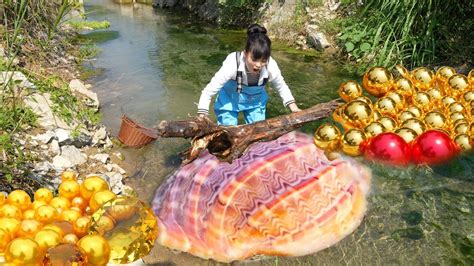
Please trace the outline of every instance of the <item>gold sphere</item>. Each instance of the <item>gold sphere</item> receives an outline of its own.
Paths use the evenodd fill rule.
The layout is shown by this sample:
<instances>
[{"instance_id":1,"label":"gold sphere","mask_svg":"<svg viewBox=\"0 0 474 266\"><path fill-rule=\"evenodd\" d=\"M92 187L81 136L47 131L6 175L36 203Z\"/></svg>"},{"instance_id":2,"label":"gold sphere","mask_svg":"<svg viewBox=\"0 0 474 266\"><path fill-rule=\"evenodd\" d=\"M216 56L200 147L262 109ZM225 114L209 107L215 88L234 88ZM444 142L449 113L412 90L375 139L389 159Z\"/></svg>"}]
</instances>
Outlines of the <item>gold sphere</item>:
<instances>
[{"instance_id":1,"label":"gold sphere","mask_svg":"<svg viewBox=\"0 0 474 266\"><path fill-rule=\"evenodd\" d=\"M341 84L338 90L339 96L346 102L353 100L353 99L362 95L362 88L356 81L350 80Z\"/></svg>"},{"instance_id":2,"label":"gold sphere","mask_svg":"<svg viewBox=\"0 0 474 266\"><path fill-rule=\"evenodd\" d=\"M414 105L419 108L423 111L425 112L431 109L432 107L431 99L429 95L427 93L423 92L417 92L413 95L412 100Z\"/></svg>"},{"instance_id":3,"label":"gold sphere","mask_svg":"<svg viewBox=\"0 0 474 266\"><path fill-rule=\"evenodd\" d=\"M405 110L410 112L417 118L421 118L423 115L423 111L419 108L415 106L410 106Z\"/></svg>"},{"instance_id":4,"label":"gold sphere","mask_svg":"<svg viewBox=\"0 0 474 266\"><path fill-rule=\"evenodd\" d=\"M42 225L39 221L34 220L30 219L25 220L21 221L20 226L18 233L19 236L32 237L41 229Z\"/></svg>"},{"instance_id":5,"label":"gold sphere","mask_svg":"<svg viewBox=\"0 0 474 266\"><path fill-rule=\"evenodd\" d=\"M454 142L465 152L473 150L472 149L472 144L469 135L465 134L459 134L454 138Z\"/></svg>"},{"instance_id":6,"label":"gold sphere","mask_svg":"<svg viewBox=\"0 0 474 266\"><path fill-rule=\"evenodd\" d=\"M399 114L398 118L399 122L403 122L407 120L412 118L416 118L416 116L412 113L409 111L403 111Z\"/></svg>"},{"instance_id":7,"label":"gold sphere","mask_svg":"<svg viewBox=\"0 0 474 266\"><path fill-rule=\"evenodd\" d=\"M357 97L353 100L357 100L362 101L366 103L370 106L372 105L372 102L370 98L366 96L360 96L358 97Z\"/></svg>"},{"instance_id":8,"label":"gold sphere","mask_svg":"<svg viewBox=\"0 0 474 266\"><path fill-rule=\"evenodd\" d=\"M349 124L354 127L363 127L369 123L372 117L372 108L366 103L362 101L352 101L347 104L343 110L342 115L343 119Z\"/></svg>"},{"instance_id":9,"label":"gold sphere","mask_svg":"<svg viewBox=\"0 0 474 266\"><path fill-rule=\"evenodd\" d=\"M471 69L470 72L469 72L467 77L469 82L471 86L474 86L474 69Z\"/></svg>"},{"instance_id":10,"label":"gold sphere","mask_svg":"<svg viewBox=\"0 0 474 266\"><path fill-rule=\"evenodd\" d=\"M77 181L77 176L75 172L71 171L64 171L61 175L61 180L62 182L69 181Z\"/></svg>"},{"instance_id":11,"label":"gold sphere","mask_svg":"<svg viewBox=\"0 0 474 266\"><path fill-rule=\"evenodd\" d=\"M361 154L361 152L359 148L359 145L366 139L366 135L365 134L362 130L358 129L350 129L343 135L341 143L342 147L342 151L349 155L353 156L357 156Z\"/></svg>"},{"instance_id":12,"label":"gold sphere","mask_svg":"<svg viewBox=\"0 0 474 266\"><path fill-rule=\"evenodd\" d=\"M90 218L88 217L79 217L73 224L73 228L74 232L78 237L82 237L88 233L91 222Z\"/></svg>"},{"instance_id":13,"label":"gold sphere","mask_svg":"<svg viewBox=\"0 0 474 266\"><path fill-rule=\"evenodd\" d=\"M454 102L449 105L448 109L450 113L460 112L464 112L465 110L464 106L460 103L456 102Z\"/></svg>"},{"instance_id":14,"label":"gold sphere","mask_svg":"<svg viewBox=\"0 0 474 266\"><path fill-rule=\"evenodd\" d=\"M74 223L80 216L81 218L81 212L76 210L68 209L70 210L65 210L61 213L60 218L60 220L66 221L72 223Z\"/></svg>"},{"instance_id":15,"label":"gold sphere","mask_svg":"<svg viewBox=\"0 0 474 266\"><path fill-rule=\"evenodd\" d=\"M51 191L49 189L45 188L39 188L34 194L34 200L37 201L41 201L47 203L49 203L53 197L53 195Z\"/></svg>"},{"instance_id":16,"label":"gold sphere","mask_svg":"<svg viewBox=\"0 0 474 266\"><path fill-rule=\"evenodd\" d=\"M30 209L23 212L23 219L34 219L35 211L34 209Z\"/></svg>"},{"instance_id":17,"label":"gold sphere","mask_svg":"<svg viewBox=\"0 0 474 266\"><path fill-rule=\"evenodd\" d=\"M468 124L470 123L465 119L460 119L455 121L454 120L453 126L454 124L454 127L458 125L459 124L465 123Z\"/></svg>"},{"instance_id":18,"label":"gold sphere","mask_svg":"<svg viewBox=\"0 0 474 266\"><path fill-rule=\"evenodd\" d=\"M55 231L48 229L42 229L35 234L34 239L36 243L40 246L40 248L44 251L61 243L62 238L60 234L59 234Z\"/></svg>"},{"instance_id":19,"label":"gold sphere","mask_svg":"<svg viewBox=\"0 0 474 266\"><path fill-rule=\"evenodd\" d=\"M441 101L443 105L447 107L451 104L457 101L456 100L454 97L450 96L446 96L442 98Z\"/></svg>"},{"instance_id":20,"label":"gold sphere","mask_svg":"<svg viewBox=\"0 0 474 266\"><path fill-rule=\"evenodd\" d=\"M339 144L341 136L340 130L335 126L331 124L323 124L315 131L314 136L314 142L317 147L321 149L331 151L336 149Z\"/></svg>"},{"instance_id":21,"label":"gold sphere","mask_svg":"<svg viewBox=\"0 0 474 266\"><path fill-rule=\"evenodd\" d=\"M372 121L376 121L382 117L382 116L378 110L373 110L373 112Z\"/></svg>"},{"instance_id":22,"label":"gold sphere","mask_svg":"<svg viewBox=\"0 0 474 266\"><path fill-rule=\"evenodd\" d=\"M390 132L394 130L397 126L397 125L396 121L392 118L390 117L384 116L380 118L376 121L382 124L384 126L385 130L386 131Z\"/></svg>"},{"instance_id":23,"label":"gold sphere","mask_svg":"<svg viewBox=\"0 0 474 266\"><path fill-rule=\"evenodd\" d=\"M440 88L445 89L447 82L447 81L452 75L456 74L456 70L454 68L447 66L442 66L437 70L436 75L437 83Z\"/></svg>"},{"instance_id":24,"label":"gold sphere","mask_svg":"<svg viewBox=\"0 0 474 266\"><path fill-rule=\"evenodd\" d=\"M11 218L3 217L1 218L0 219L0 229L1 229L9 233L10 234L10 238L13 239L17 234L20 228L20 221L14 218Z\"/></svg>"},{"instance_id":25,"label":"gold sphere","mask_svg":"<svg viewBox=\"0 0 474 266\"><path fill-rule=\"evenodd\" d=\"M411 129L415 131L417 135L419 135L424 132L426 128L425 124L421 120L414 118L410 119L409 119L403 122L402 127Z\"/></svg>"},{"instance_id":26,"label":"gold sphere","mask_svg":"<svg viewBox=\"0 0 474 266\"><path fill-rule=\"evenodd\" d=\"M338 123L342 123L343 120L342 115L342 111L344 107L344 105L342 105L338 107L333 111L332 116L333 120Z\"/></svg>"},{"instance_id":27,"label":"gold sphere","mask_svg":"<svg viewBox=\"0 0 474 266\"><path fill-rule=\"evenodd\" d=\"M50 230L54 231L60 235L60 237L62 237L66 234L62 227L55 222L44 226L42 229L45 230Z\"/></svg>"},{"instance_id":28,"label":"gold sphere","mask_svg":"<svg viewBox=\"0 0 474 266\"><path fill-rule=\"evenodd\" d=\"M404 107L405 103L404 97L399 93L394 91L392 91L385 95L395 101L396 105L396 109L399 110L400 110Z\"/></svg>"},{"instance_id":29,"label":"gold sphere","mask_svg":"<svg viewBox=\"0 0 474 266\"><path fill-rule=\"evenodd\" d=\"M101 235L103 235L114 228L116 223L114 219L106 214L100 216L96 221L93 214L91 222L91 227L93 228L93 232L97 232Z\"/></svg>"},{"instance_id":30,"label":"gold sphere","mask_svg":"<svg viewBox=\"0 0 474 266\"><path fill-rule=\"evenodd\" d=\"M93 213L105 203L108 201L115 199L117 197L115 193L114 193L109 190L105 190L94 193L90 200L89 206L91 209Z\"/></svg>"},{"instance_id":31,"label":"gold sphere","mask_svg":"<svg viewBox=\"0 0 474 266\"><path fill-rule=\"evenodd\" d=\"M35 211L35 219L45 224L46 224L50 223L54 221L58 215L58 213L55 207L47 205L43 206L41 206L37 209Z\"/></svg>"},{"instance_id":32,"label":"gold sphere","mask_svg":"<svg viewBox=\"0 0 474 266\"><path fill-rule=\"evenodd\" d=\"M86 208L88 206L88 202L84 199L81 197L80 196L73 198L71 201L71 208L75 207L79 209L83 212Z\"/></svg>"},{"instance_id":33,"label":"gold sphere","mask_svg":"<svg viewBox=\"0 0 474 266\"><path fill-rule=\"evenodd\" d=\"M443 97L442 94L441 90L437 88L432 88L427 91L427 92L431 99L437 101L441 101L442 97Z\"/></svg>"},{"instance_id":34,"label":"gold sphere","mask_svg":"<svg viewBox=\"0 0 474 266\"><path fill-rule=\"evenodd\" d=\"M21 190L14 190L9 194L7 198L7 202L18 207L21 211L27 210L29 207L31 203L31 199L30 197L25 191Z\"/></svg>"},{"instance_id":35,"label":"gold sphere","mask_svg":"<svg viewBox=\"0 0 474 266\"><path fill-rule=\"evenodd\" d=\"M10 242L10 243L6 248L4 253L6 262L14 263L16 265L42 265L43 252L41 250L38 244L33 240L29 238L23 237L19 237Z\"/></svg>"},{"instance_id":36,"label":"gold sphere","mask_svg":"<svg viewBox=\"0 0 474 266\"><path fill-rule=\"evenodd\" d=\"M31 204L31 208L29 209L35 210L41 206L48 205L47 203L43 201L36 200Z\"/></svg>"},{"instance_id":37,"label":"gold sphere","mask_svg":"<svg viewBox=\"0 0 474 266\"><path fill-rule=\"evenodd\" d=\"M70 203L68 199L62 196L58 196L60 197L55 197L51 200L49 204L50 206L54 207L59 210L65 210L70 208Z\"/></svg>"},{"instance_id":38,"label":"gold sphere","mask_svg":"<svg viewBox=\"0 0 474 266\"><path fill-rule=\"evenodd\" d=\"M404 66L400 65L396 65L395 68L397 70L398 74L398 76L405 78L409 80L412 78L410 73Z\"/></svg>"},{"instance_id":39,"label":"gold sphere","mask_svg":"<svg viewBox=\"0 0 474 266\"><path fill-rule=\"evenodd\" d=\"M63 237L62 242L65 243L69 243L74 244L78 242L79 238L75 234L71 233L72 234L68 234Z\"/></svg>"},{"instance_id":40,"label":"gold sphere","mask_svg":"<svg viewBox=\"0 0 474 266\"><path fill-rule=\"evenodd\" d=\"M22 218L22 213L20 209L16 206L11 204L6 204L0 207L0 217L3 217L14 218L18 220L21 220Z\"/></svg>"},{"instance_id":41,"label":"gold sphere","mask_svg":"<svg viewBox=\"0 0 474 266\"><path fill-rule=\"evenodd\" d=\"M109 190L109 187L106 181L105 181L101 178L97 176L93 176L86 178L83 182L80 187L80 191L81 197L85 199L85 200L89 200L94 193L100 191L105 190Z\"/></svg>"},{"instance_id":42,"label":"gold sphere","mask_svg":"<svg viewBox=\"0 0 474 266\"><path fill-rule=\"evenodd\" d=\"M397 113L396 102L392 99L388 97L382 97L377 100L375 104L376 109L384 116L396 117Z\"/></svg>"},{"instance_id":43,"label":"gold sphere","mask_svg":"<svg viewBox=\"0 0 474 266\"><path fill-rule=\"evenodd\" d=\"M413 129L403 127L398 129L393 133L395 133L403 138L407 143L411 143L418 135Z\"/></svg>"},{"instance_id":44,"label":"gold sphere","mask_svg":"<svg viewBox=\"0 0 474 266\"><path fill-rule=\"evenodd\" d=\"M385 130L384 126L379 122L375 122L375 121L367 125L364 129L364 131L367 137L374 137L381 133L383 133Z\"/></svg>"},{"instance_id":45,"label":"gold sphere","mask_svg":"<svg viewBox=\"0 0 474 266\"><path fill-rule=\"evenodd\" d=\"M363 79L363 85L366 90L373 96L380 97L384 95L392 86L393 78L391 73L386 69L382 67L373 67L364 74Z\"/></svg>"},{"instance_id":46,"label":"gold sphere","mask_svg":"<svg viewBox=\"0 0 474 266\"><path fill-rule=\"evenodd\" d=\"M461 112L453 112L455 113L451 113L450 118L451 121L453 125L454 125L456 121L460 120L464 120L466 119L465 115Z\"/></svg>"},{"instance_id":47,"label":"gold sphere","mask_svg":"<svg viewBox=\"0 0 474 266\"><path fill-rule=\"evenodd\" d=\"M456 135L465 134L469 134L469 124L465 122L463 123L462 123L455 125L453 132Z\"/></svg>"},{"instance_id":48,"label":"gold sphere","mask_svg":"<svg viewBox=\"0 0 474 266\"><path fill-rule=\"evenodd\" d=\"M452 95L456 98L461 95L465 93L469 88L470 86L467 77L461 74L455 74L448 79L447 86L451 95Z\"/></svg>"},{"instance_id":49,"label":"gold sphere","mask_svg":"<svg viewBox=\"0 0 474 266\"><path fill-rule=\"evenodd\" d=\"M465 103L469 103L473 101L474 101L474 91L470 90L472 91L468 91L463 94L463 98L462 99ZM474 89L474 85L472 85L473 87Z\"/></svg>"},{"instance_id":50,"label":"gold sphere","mask_svg":"<svg viewBox=\"0 0 474 266\"><path fill-rule=\"evenodd\" d=\"M0 253L1 255L4 251L6 247L10 241L11 240L11 236L10 232L7 231L3 229L0 229Z\"/></svg>"},{"instance_id":51,"label":"gold sphere","mask_svg":"<svg viewBox=\"0 0 474 266\"><path fill-rule=\"evenodd\" d=\"M412 71L413 80L415 87L416 87L421 90L427 90L433 86L436 80L434 75L432 71L425 67L418 67Z\"/></svg>"},{"instance_id":52,"label":"gold sphere","mask_svg":"<svg viewBox=\"0 0 474 266\"><path fill-rule=\"evenodd\" d=\"M431 111L426 114L424 118L424 121L426 125L429 129L441 129L445 130L446 126L446 118L442 113L435 111Z\"/></svg>"},{"instance_id":53,"label":"gold sphere","mask_svg":"<svg viewBox=\"0 0 474 266\"><path fill-rule=\"evenodd\" d=\"M78 241L77 245L87 254L88 262L92 265L105 265L108 263L110 256L110 247L108 243L102 236L98 235L86 235Z\"/></svg>"},{"instance_id":54,"label":"gold sphere","mask_svg":"<svg viewBox=\"0 0 474 266\"><path fill-rule=\"evenodd\" d=\"M415 92L415 90L411 81L405 78L400 78L396 80L394 87L395 91L401 94L406 99L410 99Z\"/></svg>"},{"instance_id":55,"label":"gold sphere","mask_svg":"<svg viewBox=\"0 0 474 266\"><path fill-rule=\"evenodd\" d=\"M59 190L59 195L70 200L75 197L80 195L80 186L78 182L73 180L67 180L69 181L64 181L59 187L58 192Z\"/></svg>"}]
</instances>

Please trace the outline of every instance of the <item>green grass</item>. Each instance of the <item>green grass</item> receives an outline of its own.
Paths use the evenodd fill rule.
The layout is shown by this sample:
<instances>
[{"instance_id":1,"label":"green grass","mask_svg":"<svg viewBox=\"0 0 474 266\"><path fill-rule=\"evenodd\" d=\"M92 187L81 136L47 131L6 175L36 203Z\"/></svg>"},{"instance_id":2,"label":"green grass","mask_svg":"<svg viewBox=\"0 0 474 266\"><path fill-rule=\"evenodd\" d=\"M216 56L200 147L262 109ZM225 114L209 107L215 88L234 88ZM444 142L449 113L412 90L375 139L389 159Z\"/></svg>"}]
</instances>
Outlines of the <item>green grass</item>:
<instances>
[{"instance_id":1,"label":"green grass","mask_svg":"<svg viewBox=\"0 0 474 266\"><path fill-rule=\"evenodd\" d=\"M82 20L80 21L69 21L68 23L69 25L77 30L90 30L105 29L109 27L110 27L110 22L105 20L101 21L88 21Z\"/></svg>"}]
</instances>

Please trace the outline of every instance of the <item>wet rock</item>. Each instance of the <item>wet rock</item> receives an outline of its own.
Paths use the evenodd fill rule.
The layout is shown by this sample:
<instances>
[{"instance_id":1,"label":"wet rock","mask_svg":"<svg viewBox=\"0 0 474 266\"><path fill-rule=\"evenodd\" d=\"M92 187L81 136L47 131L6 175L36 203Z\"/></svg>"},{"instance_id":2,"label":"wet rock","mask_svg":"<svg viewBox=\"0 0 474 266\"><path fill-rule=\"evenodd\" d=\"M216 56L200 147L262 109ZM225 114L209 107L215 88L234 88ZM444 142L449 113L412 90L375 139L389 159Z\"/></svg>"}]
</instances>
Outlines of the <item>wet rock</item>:
<instances>
[{"instance_id":1,"label":"wet rock","mask_svg":"<svg viewBox=\"0 0 474 266\"><path fill-rule=\"evenodd\" d=\"M317 50L322 51L330 47L330 43L329 42L323 33L315 30L315 29L311 27L307 27L306 30L308 34L307 39L309 45L313 47Z\"/></svg>"}]
</instances>

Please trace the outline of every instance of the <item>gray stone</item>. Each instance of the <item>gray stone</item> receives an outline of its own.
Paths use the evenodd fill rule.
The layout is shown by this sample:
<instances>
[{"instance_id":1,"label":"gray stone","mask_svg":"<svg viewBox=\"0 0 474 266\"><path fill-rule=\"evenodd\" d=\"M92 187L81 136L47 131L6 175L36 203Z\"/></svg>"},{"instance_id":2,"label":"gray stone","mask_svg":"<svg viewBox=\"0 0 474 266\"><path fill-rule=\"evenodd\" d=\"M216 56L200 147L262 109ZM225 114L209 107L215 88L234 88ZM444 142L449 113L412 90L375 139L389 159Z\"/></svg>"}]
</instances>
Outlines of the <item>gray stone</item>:
<instances>
[{"instance_id":1,"label":"gray stone","mask_svg":"<svg viewBox=\"0 0 474 266\"><path fill-rule=\"evenodd\" d=\"M112 164L106 164L105 167L108 172L110 172L114 169L113 168Z\"/></svg>"},{"instance_id":2,"label":"gray stone","mask_svg":"<svg viewBox=\"0 0 474 266\"><path fill-rule=\"evenodd\" d=\"M71 136L71 130L67 130L60 128L59 128L54 131L56 138L57 139L59 143L63 143L64 141L69 139Z\"/></svg>"},{"instance_id":3,"label":"gray stone","mask_svg":"<svg viewBox=\"0 0 474 266\"><path fill-rule=\"evenodd\" d=\"M74 164L66 158L60 155L58 155L54 157L52 162L53 166L57 171L61 171L67 168L71 168L74 167Z\"/></svg>"},{"instance_id":4,"label":"gray stone","mask_svg":"<svg viewBox=\"0 0 474 266\"><path fill-rule=\"evenodd\" d=\"M80 93L81 94L92 100L94 104L93 105L97 107L100 105L97 94L94 92L90 90L88 90L82 82L83 81L81 81L77 79L72 79L69 84L69 88L74 92Z\"/></svg>"},{"instance_id":5,"label":"gray stone","mask_svg":"<svg viewBox=\"0 0 474 266\"><path fill-rule=\"evenodd\" d=\"M59 169L71 168L84 163L87 161L87 156L80 151L80 150L73 146L63 146L62 148L61 155L58 155L53 158L53 162L54 168Z\"/></svg>"},{"instance_id":6,"label":"gray stone","mask_svg":"<svg viewBox=\"0 0 474 266\"><path fill-rule=\"evenodd\" d=\"M0 75L0 85L2 86L7 82L15 83L19 86L23 88L29 88L34 89L37 87L32 83L31 83L23 73L18 71L2 71Z\"/></svg>"},{"instance_id":7,"label":"gray stone","mask_svg":"<svg viewBox=\"0 0 474 266\"><path fill-rule=\"evenodd\" d=\"M312 30L308 30L307 28L308 34L308 43L317 50L322 51L325 49L330 47L330 44L323 33L321 32L317 32Z\"/></svg>"},{"instance_id":8,"label":"gray stone","mask_svg":"<svg viewBox=\"0 0 474 266\"><path fill-rule=\"evenodd\" d=\"M101 162L105 164L109 159L110 157L109 155L105 153L100 153L102 154L96 154L91 156L89 156L93 159Z\"/></svg>"},{"instance_id":9,"label":"gray stone","mask_svg":"<svg viewBox=\"0 0 474 266\"><path fill-rule=\"evenodd\" d=\"M106 129L105 127L101 127L100 129L95 132L92 138L92 144L95 145L99 144L100 141L105 139L107 135Z\"/></svg>"},{"instance_id":10,"label":"gray stone","mask_svg":"<svg viewBox=\"0 0 474 266\"><path fill-rule=\"evenodd\" d=\"M35 136L32 136L32 140L37 141L39 141L43 143L49 143L53 138L55 135L53 131L48 131L42 134L39 134Z\"/></svg>"},{"instance_id":11,"label":"gray stone","mask_svg":"<svg viewBox=\"0 0 474 266\"><path fill-rule=\"evenodd\" d=\"M50 150L53 154L57 155L61 154L61 148L60 148L58 140L53 140L52 142L51 140L50 146Z\"/></svg>"},{"instance_id":12,"label":"gray stone","mask_svg":"<svg viewBox=\"0 0 474 266\"><path fill-rule=\"evenodd\" d=\"M116 164L112 164L113 168L121 174L123 175L126 174L126 171L118 165Z\"/></svg>"},{"instance_id":13,"label":"gray stone","mask_svg":"<svg viewBox=\"0 0 474 266\"><path fill-rule=\"evenodd\" d=\"M41 172L45 173L49 171L53 166L52 164L46 161L42 162L40 162L35 164L34 166L34 170L37 172Z\"/></svg>"},{"instance_id":14,"label":"gray stone","mask_svg":"<svg viewBox=\"0 0 474 266\"><path fill-rule=\"evenodd\" d=\"M33 94L25 98L24 102L28 107L32 109L33 112L39 116L37 121L40 126L48 130L59 128L67 129L72 130L75 125L69 125L65 123L62 119L56 116L50 108L53 104L50 98L51 97L49 93L40 94L38 93L33 93Z\"/></svg>"}]
</instances>

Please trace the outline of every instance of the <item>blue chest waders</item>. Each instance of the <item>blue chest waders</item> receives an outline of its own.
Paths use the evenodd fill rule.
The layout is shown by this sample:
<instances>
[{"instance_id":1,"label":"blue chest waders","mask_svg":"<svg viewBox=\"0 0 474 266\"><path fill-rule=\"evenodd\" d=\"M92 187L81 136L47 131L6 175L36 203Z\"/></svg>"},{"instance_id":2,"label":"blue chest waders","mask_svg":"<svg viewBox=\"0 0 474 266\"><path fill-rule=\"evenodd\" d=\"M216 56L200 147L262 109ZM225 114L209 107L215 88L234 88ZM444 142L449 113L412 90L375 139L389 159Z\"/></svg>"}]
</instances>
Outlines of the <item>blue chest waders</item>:
<instances>
[{"instance_id":1,"label":"blue chest waders","mask_svg":"<svg viewBox=\"0 0 474 266\"><path fill-rule=\"evenodd\" d=\"M219 125L238 125L238 113L243 111L245 122L250 123L265 120L266 104L268 100L268 96L265 89L266 79L264 81L262 85L252 86L247 86L242 84L242 71L237 71L236 80L230 80L223 85L218 94L214 105L214 109L217 119ZM240 52L236 53L237 69L239 68L239 62Z\"/></svg>"}]
</instances>

